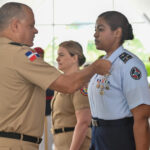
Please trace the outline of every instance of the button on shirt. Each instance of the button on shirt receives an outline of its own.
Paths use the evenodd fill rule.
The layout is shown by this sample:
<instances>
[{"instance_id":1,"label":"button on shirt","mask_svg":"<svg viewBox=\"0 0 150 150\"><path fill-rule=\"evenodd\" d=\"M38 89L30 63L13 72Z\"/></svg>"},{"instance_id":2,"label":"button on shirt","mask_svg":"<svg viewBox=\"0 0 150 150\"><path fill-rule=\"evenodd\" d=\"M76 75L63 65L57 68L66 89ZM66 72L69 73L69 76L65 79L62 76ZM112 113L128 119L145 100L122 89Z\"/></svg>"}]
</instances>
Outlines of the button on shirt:
<instances>
[{"instance_id":1,"label":"button on shirt","mask_svg":"<svg viewBox=\"0 0 150 150\"><path fill-rule=\"evenodd\" d=\"M121 46L108 58L112 63L111 72L109 76L107 78L103 76L96 74L93 76L89 84L88 89L88 93L90 104L91 109L92 117L101 119L110 120L119 119L132 116L130 109L132 109L136 107L141 104L146 104L150 105L150 94L148 86L147 75L147 73L144 65L140 59L136 56L130 52L126 50ZM100 94L101 89L96 87L99 81L101 86L103 79L107 80L108 85L109 89L104 88L104 93ZM132 57L126 61L120 58L121 53L122 54L125 53Z\"/></svg>"}]
</instances>

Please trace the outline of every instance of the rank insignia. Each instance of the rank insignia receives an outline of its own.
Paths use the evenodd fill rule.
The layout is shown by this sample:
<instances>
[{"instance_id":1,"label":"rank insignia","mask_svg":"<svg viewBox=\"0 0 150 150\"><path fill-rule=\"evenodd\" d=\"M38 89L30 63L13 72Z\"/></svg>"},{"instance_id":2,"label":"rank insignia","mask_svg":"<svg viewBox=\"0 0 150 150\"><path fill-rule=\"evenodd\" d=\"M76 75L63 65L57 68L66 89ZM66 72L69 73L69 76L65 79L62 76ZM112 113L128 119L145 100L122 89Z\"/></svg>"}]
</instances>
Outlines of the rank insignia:
<instances>
[{"instance_id":1,"label":"rank insignia","mask_svg":"<svg viewBox=\"0 0 150 150\"><path fill-rule=\"evenodd\" d=\"M136 67L133 67L130 72L130 74L133 79L138 80L141 78L142 74L140 70Z\"/></svg>"},{"instance_id":2,"label":"rank insignia","mask_svg":"<svg viewBox=\"0 0 150 150\"><path fill-rule=\"evenodd\" d=\"M30 61L34 61L37 57L41 57L40 56L36 51L29 51L24 54L27 56Z\"/></svg>"},{"instance_id":3,"label":"rank insignia","mask_svg":"<svg viewBox=\"0 0 150 150\"><path fill-rule=\"evenodd\" d=\"M125 52L123 53L118 57L125 63L132 58L132 56L128 54Z\"/></svg>"},{"instance_id":4,"label":"rank insignia","mask_svg":"<svg viewBox=\"0 0 150 150\"><path fill-rule=\"evenodd\" d=\"M87 89L88 88L84 87L80 89L81 94L85 96L87 96Z\"/></svg>"}]
</instances>

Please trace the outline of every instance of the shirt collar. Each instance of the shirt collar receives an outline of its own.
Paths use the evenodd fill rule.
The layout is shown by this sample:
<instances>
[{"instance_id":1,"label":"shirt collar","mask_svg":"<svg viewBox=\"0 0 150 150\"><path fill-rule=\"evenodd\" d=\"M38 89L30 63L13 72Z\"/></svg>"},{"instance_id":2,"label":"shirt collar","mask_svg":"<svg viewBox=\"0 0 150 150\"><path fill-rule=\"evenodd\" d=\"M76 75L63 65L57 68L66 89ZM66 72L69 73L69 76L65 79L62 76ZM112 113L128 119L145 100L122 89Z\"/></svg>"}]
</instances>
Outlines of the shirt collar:
<instances>
[{"instance_id":1,"label":"shirt collar","mask_svg":"<svg viewBox=\"0 0 150 150\"><path fill-rule=\"evenodd\" d=\"M5 37L0 37L0 43L9 43L13 41Z\"/></svg>"},{"instance_id":2,"label":"shirt collar","mask_svg":"<svg viewBox=\"0 0 150 150\"><path fill-rule=\"evenodd\" d=\"M123 47L121 46L115 50L111 55L112 56L110 56L106 59L108 60L113 64L118 57L123 53Z\"/></svg>"}]
</instances>

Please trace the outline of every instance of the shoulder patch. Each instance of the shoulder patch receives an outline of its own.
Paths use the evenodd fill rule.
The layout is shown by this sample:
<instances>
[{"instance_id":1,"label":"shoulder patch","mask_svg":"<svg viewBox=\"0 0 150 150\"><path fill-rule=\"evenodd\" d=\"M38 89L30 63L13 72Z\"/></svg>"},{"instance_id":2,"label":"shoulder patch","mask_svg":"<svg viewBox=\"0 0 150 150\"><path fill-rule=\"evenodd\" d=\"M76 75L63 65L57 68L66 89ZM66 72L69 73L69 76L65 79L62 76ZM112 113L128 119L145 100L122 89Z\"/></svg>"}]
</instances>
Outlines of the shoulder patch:
<instances>
[{"instance_id":1,"label":"shoulder patch","mask_svg":"<svg viewBox=\"0 0 150 150\"><path fill-rule=\"evenodd\" d=\"M129 60L132 59L132 56L125 52L123 53L118 57L125 63Z\"/></svg>"},{"instance_id":2,"label":"shoulder patch","mask_svg":"<svg viewBox=\"0 0 150 150\"><path fill-rule=\"evenodd\" d=\"M29 51L24 54L27 56L30 61L34 61L37 57L40 57L38 53L34 51Z\"/></svg>"},{"instance_id":3,"label":"shoulder patch","mask_svg":"<svg viewBox=\"0 0 150 150\"><path fill-rule=\"evenodd\" d=\"M130 74L133 79L138 80L141 78L142 74L140 70L136 67L133 67L130 72Z\"/></svg>"},{"instance_id":4,"label":"shoulder patch","mask_svg":"<svg viewBox=\"0 0 150 150\"><path fill-rule=\"evenodd\" d=\"M87 89L88 88L84 87L80 89L81 94L85 96L87 96Z\"/></svg>"}]
</instances>

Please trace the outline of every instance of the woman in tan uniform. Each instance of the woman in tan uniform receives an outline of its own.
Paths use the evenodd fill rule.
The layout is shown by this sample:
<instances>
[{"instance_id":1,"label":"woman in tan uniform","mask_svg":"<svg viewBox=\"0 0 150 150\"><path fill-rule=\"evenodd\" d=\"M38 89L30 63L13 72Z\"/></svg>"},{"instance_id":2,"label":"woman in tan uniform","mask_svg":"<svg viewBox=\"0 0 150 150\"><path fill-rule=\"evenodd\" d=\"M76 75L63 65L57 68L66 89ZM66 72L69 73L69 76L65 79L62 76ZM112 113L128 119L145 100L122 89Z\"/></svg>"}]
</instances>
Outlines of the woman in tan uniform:
<instances>
[{"instance_id":1,"label":"woman in tan uniform","mask_svg":"<svg viewBox=\"0 0 150 150\"><path fill-rule=\"evenodd\" d=\"M83 88L79 90L72 94L64 94L59 92L55 92L55 94L51 104L52 106L52 127L53 125L52 131L54 135L54 138L55 150L88 150L91 142L91 130L89 126L91 121L91 116L86 88ZM59 45L58 54L57 60L59 69L64 72L64 74L68 75L74 72L79 71L79 66L81 66L85 61L85 56L83 55L83 51L81 45L78 43L74 41L65 41Z\"/></svg>"}]
</instances>

